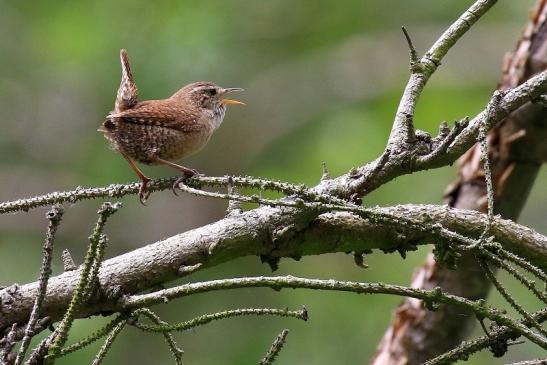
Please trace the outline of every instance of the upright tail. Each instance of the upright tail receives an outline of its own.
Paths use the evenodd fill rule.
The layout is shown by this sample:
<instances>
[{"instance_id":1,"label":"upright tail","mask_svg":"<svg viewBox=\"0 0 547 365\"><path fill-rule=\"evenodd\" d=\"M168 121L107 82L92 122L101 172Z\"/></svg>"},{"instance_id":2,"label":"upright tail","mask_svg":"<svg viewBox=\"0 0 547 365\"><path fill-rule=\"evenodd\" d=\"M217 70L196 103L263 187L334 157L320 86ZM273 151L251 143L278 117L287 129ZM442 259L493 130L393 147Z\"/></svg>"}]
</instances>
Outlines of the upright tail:
<instances>
[{"instance_id":1,"label":"upright tail","mask_svg":"<svg viewBox=\"0 0 547 365\"><path fill-rule=\"evenodd\" d=\"M138 101L138 89L133 80L129 61L127 51L124 49L120 49L120 58L122 69L122 76L120 85L118 90L116 99L114 112L118 113L125 110L129 109L136 105Z\"/></svg>"}]
</instances>

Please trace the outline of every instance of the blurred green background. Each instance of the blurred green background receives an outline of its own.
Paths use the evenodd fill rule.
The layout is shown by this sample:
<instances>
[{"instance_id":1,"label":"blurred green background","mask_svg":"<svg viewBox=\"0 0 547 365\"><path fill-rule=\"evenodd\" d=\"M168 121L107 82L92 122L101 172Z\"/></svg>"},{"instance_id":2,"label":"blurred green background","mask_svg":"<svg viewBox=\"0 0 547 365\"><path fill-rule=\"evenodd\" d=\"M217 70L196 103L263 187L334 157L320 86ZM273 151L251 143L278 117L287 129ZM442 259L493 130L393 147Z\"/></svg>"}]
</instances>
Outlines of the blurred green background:
<instances>
[{"instance_id":1,"label":"blurred green background","mask_svg":"<svg viewBox=\"0 0 547 365\"><path fill-rule=\"evenodd\" d=\"M0 202L53 191L135 180L132 171L120 155L111 151L96 128L112 108L120 76L118 49L127 47L142 100L166 97L188 82L203 79L246 89L241 98L248 106L230 108L222 126L205 150L184 163L208 175L247 174L315 185L321 174L321 161L325 161L335 176L378 156L385 143L400 95L408 76L408 51L399 27L406 24L419 51L423 52L472 1L321 0L295 1L133 1L83 0L76 1L0 1ZM258 288L219 293L204 294L155 308L167 321L179 321L208 312L239 307L272 306L296 308L306 304L312 319L307 323L276 318L240 318L216 322L176 336L186 351L185 364L256 364L281 329L290 328L289 338L277 364L367 364L400 298L303 291L272 291ZM528 17L533 0L505 0L496 5L449 54L423 94L417 113L417 127L434 133L440 121L473 115L483 108L497 82L504 53L512 50ZM124 208L108 223L109 257L221 218L227 203L189 196L175 197L169 191L153 195L145 208L133 197L123 198ZM408 284L414 267L423 261L427 246L401 260L399 256L379 253L366 257L370 270L356 268L350 256L341 254L282 261L276 274ZM38 276L46 208L0 217L0 285L33 281ZM440 203L444 188L456 177L455 166L402 177L367 197L364 204ZM165 364L173 362L161 337L128 329L118 338L106 360L107 364ZM91 201L68 207L56 244L55 272L61 271L60 251L68 247L80 263L99 202ZM270 269L253 256L198 273L184 281L270 274ZM542 170L520 221L546 234L547 174ZM501 364L539 356L538 347L527 344L512 347L506 359L492 359L487 351L471 358L470 364ZM87 334L107 319L94 318L77 322L69 342ZM99 344L62 359L59 364L90 363ZM514 284L513 289L528 309L539 306ZM144 169L153 178L173 174L161 166ZM501 305L500 297L493 293L491 300Z\"/></svg>"}]
</instances>

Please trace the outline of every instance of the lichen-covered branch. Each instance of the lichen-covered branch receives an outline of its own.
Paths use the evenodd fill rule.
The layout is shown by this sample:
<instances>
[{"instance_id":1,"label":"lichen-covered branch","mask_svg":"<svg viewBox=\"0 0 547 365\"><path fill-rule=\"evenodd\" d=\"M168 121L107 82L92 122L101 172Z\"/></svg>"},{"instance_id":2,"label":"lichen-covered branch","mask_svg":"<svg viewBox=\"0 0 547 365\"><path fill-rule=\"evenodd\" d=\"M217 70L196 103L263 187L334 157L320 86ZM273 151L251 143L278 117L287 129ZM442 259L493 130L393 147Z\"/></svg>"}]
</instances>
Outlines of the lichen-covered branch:
<instances>
[{"instance_id":1,"label":"lichen-covered branch","mask_svg":"<svg viewBox=\"0 0 547 365\"><path fill-rule=\"evenodd\" d=\"M393 217L393 224L378 223L346 212L324 213L310 220L307 224L294 227L295 222L302 221L302 216L283 213L283 209L268 207L253 210L166 239L103 262L98 278L100 285L92 300L80 306L74 315L81 317L115 308L118 296L135 293L178 278L187 266L199 269L213 266L238 257L251 255L277 258L340 252L362 252L372 249L381 249L385 251L395 251L400 247L408 247L409 242L416 244L428 243L437 239L436 230L420 231L402 225L396 233L392 228L397 221L412 219L425 225L440 224L444 227L470 237L479 237L487 217L480 213L427 205L402 205L397 207L370 208L370 212ZM510 251L516 251L545 270L547 253L547 238L531 230L507 220L495 219L491 232L497 241ZM15 287L8 287L0 291L0 329L8 327L11 323L23 321L29 315L37 291L38 283L33 283ZM82 269L63 273L50 279L43 309L54 320L61 317L68 305Z\"/></svg>"},{"instance_id":2,"label":"lichen-covered branch","mask_svg":"<svg viewBox=\"0 0 547 365\"><path fill-rule=\"evenodd\" d=\"M276 338L272 344L270 348L264 357L259 361L258 365L269 365L273 363L286 342L286 338L289 332L289 329L284 329Z\"/></svg>"},{"instance_id":3,"label":"lichen-covered branch","mask_svg":"<svg viewBox=\"0 0 547 365\"><path fill-rule=\"evenodd\" d=\"M56 233L64 212L63 207L59 205L55 205L45 214L49 222L47 231L43 246L43 255L42 264L40 272L39 285L38 294L34 303L31 314L26 326L24 337L15 361L15 365L22 364L25 355L31 340L35 333L35 328L36 324L39 319L42 304L46 295L47 285L52 272L51 268L51 264L53 253L53 247Z\"/></svg>"},{"instance_id":4,"label":"lichen-covered branch","mask_svg":"<svg viewBox=\"0 0 547 365\"><path fill-rule=\"evenodd\" d=\"M79 306L84 305L88 296L89 284L98 278L93 276L98 274L98 266L96 272L93 271L96 262L101 259L102 250L100 247L104 240L103 233L104 227L109 217L119 209L120 205L119 203L114 204L104 203L98 211L99 217L92 234L89 238L90 241L82 270L80 270L78 283L72 294L70 302L60 324L46 341L49 347L48 359L46 359L46 363L50 362L59 355L61 348L67 340L69 331L75 318L75 314ZM115 334L116 326L111 333Z\"/></svg>"},{"instance_id":5,"label":"lichen-covered branch","mask_svg":"<svg viewBox=\"0 0 547 365\"><path fill-rule=\"evenodd\" d=\"M507 348L507 343L510 339L518 337L510 328L502 327L491 332L487 335L481 337L461 344L455 348L427 361L424 365L445 365L453 363L460 360L467 360L471 354L475 353L490 347L492 350L499 349L503 350ZM540 311L535 313L531 316L538 322L544 322L547 318L547 308ZM530 325L524 319L523 323Z\"/></svg>"},{"instance_id":6,"label":"lichen-covered branch","mask_svg":"<svg viewBox=\"0 0 547 365\"><path fill-rule=\"evenodd\" d=\"M213 321L240 316L270 316L291 317L307 321L308 317L308 313L306 309L292 311L287 309L265 308L241 308L243 309L228 310L210 314L206 314L184 322L172 324L161 324L149 325L138 322L133 323L132 325L144 331L166 333L174 331L183 331L203 325Z\"/></svg>"},{"instance_id":7,"label":"lichen-covered branch","mask_svg":"<svg viewBox=\"0 0 547 365\"><path fill-rule=\"evenodd\" d=\"M155 304L166 303L170 300L195 294L213 291L255 287L267 287L277 290L284 288L290 288L294 289L301 288L318 290L341 291L362 294L389 294L420 299L427 303L428 308L433 308L440 303L458 306L474 312L478 317L487 318L497 323L508 327L545 349L547 349L547 338L533 331L520 322L513 320L508 316L500 311L489 307L482 301L476 302L450 294L442 292L440 288L429 290L411 288L397 285L390 285L382 283L368 283L300 278L291 276L283 276L279 277L250 277L230 279L214 280L206 282L185 284L151 293L131 296L122 298L118 303L123 309L131 309L150 306ZM175 328L170 326L164 330L172 330ZM160 326L155 330L161 330Z\"/></svg>"}]
</instances>

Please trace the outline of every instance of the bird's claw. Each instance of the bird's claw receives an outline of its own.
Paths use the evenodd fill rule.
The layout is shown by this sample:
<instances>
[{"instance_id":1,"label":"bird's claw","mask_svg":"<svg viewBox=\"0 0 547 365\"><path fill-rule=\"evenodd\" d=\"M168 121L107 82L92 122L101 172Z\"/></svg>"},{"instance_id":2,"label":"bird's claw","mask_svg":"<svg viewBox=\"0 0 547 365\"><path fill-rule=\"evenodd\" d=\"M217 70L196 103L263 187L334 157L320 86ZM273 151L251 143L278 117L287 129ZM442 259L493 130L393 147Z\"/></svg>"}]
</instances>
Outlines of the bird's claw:
<instances>
[{"instance_id":1,"label":"bird's claw","mask_svg":"<svg viewBox=\"0 0 547 365\"><path fill-rule=\"evenodd\" d=\"M151 191L148 189L148 185L150 181L150 179L145 179L141 181L141 184L139 190L139 194L138 192L139 199L142 205L146 205L145 203L150 195Z\"/></svg>"},{"instance_id":2,"label":"bird's claw","mask_svg":"<svg viewBox=\"0 0 547 365\"><path fill-rule=\"evenodd\" d=\"M187 180L194 176L199 175L200 175L197 170L193 169L188 169L188 170L184 172L182 176L178 177L175 181L172 187L172 192L173 190L174 195L178 196L178 194L176 191L177 188L180 188L180 184L185 184Z\"/></svg>"}]
</instances>

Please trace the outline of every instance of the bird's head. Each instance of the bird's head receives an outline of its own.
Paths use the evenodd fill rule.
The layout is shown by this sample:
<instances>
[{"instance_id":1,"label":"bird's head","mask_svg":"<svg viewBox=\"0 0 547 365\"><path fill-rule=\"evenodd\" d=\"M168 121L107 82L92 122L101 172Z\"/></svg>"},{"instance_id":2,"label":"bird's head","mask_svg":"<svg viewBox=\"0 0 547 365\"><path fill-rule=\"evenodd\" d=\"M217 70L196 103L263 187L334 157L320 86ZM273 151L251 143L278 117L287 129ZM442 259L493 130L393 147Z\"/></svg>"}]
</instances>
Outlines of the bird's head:
<instances>
[{"instance_id":1,"label":"bird's head","mask_svg":"<svg viewBox=\"0 0 547 365\"><path fill-rule=\"evenodd\" d=\"M172 98L182 99L187 102L189 101L196 106L202 108L213 110L221 109L230 104L245 105L244 103L236 100L224 98L226 94L237 91L244 91L240 88L223 88L211 82L205 82L201 81L192 83L185 86L172 96Z\"/></svg>"}]
</instances>

